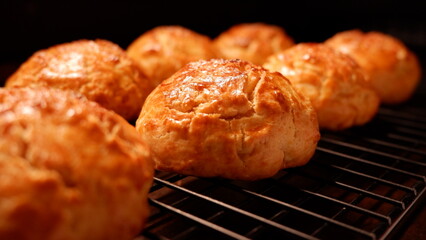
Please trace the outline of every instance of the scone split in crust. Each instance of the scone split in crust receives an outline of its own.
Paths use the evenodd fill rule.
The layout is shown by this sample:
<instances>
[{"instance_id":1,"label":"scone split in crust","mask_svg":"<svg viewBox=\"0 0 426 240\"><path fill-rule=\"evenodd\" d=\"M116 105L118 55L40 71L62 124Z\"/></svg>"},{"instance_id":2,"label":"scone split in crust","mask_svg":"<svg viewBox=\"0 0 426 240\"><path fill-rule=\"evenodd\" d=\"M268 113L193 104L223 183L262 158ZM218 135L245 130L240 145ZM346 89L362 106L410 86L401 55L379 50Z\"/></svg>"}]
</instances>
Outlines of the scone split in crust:
<instances>
[{"instance_id":1,"label":"scone split in crust","mask_svg":"<svg viewBox=\"0 0 426 240\"><path fill-rule=\"evenodd\" d=\"M224 60L214 59L209 61L199 61L190 63L162 83L150 94L136 123L136 128L151 147L156 169L204 177L220 177L232 179L251 180L270 177L283 168L305 165L314 153L319 136L316 114L308 100L296 93L287 79L278 73L272 73L263 68L241 60Z\"/></svg>"},{"instance_id":2,"label":"scone split in crust","mask_svg":"<svg viewBox=\"0 0 426 240\"><path fill-rule=\"evenodd\" d=\"M148 147L140 137L136 130L121 117L74 93L51 89L38 89L19 88L15 89L0 89L0 239L28 240L85 239L130 239L140 232L149 213L147 197L153 178L153 166Z\"/></svg>"}]
</instances>

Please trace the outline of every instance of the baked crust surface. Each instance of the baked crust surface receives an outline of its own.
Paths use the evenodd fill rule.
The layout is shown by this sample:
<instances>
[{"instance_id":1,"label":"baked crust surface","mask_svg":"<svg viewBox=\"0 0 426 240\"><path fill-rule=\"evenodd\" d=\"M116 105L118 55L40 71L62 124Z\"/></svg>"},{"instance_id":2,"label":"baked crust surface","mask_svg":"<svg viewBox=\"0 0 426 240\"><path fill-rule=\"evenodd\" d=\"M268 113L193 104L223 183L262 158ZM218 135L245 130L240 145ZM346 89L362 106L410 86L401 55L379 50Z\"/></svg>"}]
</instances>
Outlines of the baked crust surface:
<instances>
[{"instance_id":1,"label":"baked crust surface","mask_svg":"<svg viewBox=\"0 0 426 240\"><path fill-rule=\"evenodd\" d=\"M197 61L187 65L161 84L150 94L136 123L136 127L150 145L152 151L156 169L206 177L221 177L233 179L252 180L273 176L280 169L305 165L314 153L319 136L318 125L316 115L309 101L294 91L288 80L278 73L272 73L263 68L241 60L232 60L214 59L209 61Z\"/></svg>"},{"instance_id":2,"label":"baked crust surface","mask_svg":"<svg viewBox=\"0 0 426 240\"><path fill-rule=\"evenodd\" d=\"M0 89L0 186L0 239L31 240L115 239L130 239L140 232L149 213L147 195L153 179L153 165L149 149L134 128L118 115L109 111L73 92L66 92L54 89L39 89L18 88L14 89Z\"/></svg>"},{"instance_id":3,"label":"baked crust surface","mask_svg":"<svg viewBox=\"0 0 426 240\"><path fill-rule=\"evenodd\" d=\"M300 43L293 47L273 55L269 57L264 67L272 71L278 71L288 78L299 92L309 98L317 112L320 127L332 130L339 130L358 125L363 125L372 119L375 115L378 109L380 102L377 94L365 79L365 74L352 58L337 51L323 44L317 43Z\"/></svg>"},{"instance_id":4,"label":"baked crust surface","mask_svg":"<svg viewBox=\"0 0 426 240\"><path fill-rule=\"evenodd\" d=\"M181 26L173 25L167 25L154 28L144 33L132 42L127 49L128 54L141 68L147 75L153 85L156 86L169 77L185 65L190 62L202 59L210 59L215 57L216 53L213 47L211 39L207 36L203 35Z\"/></svg>"},{"instance_id":5,"label":"baked crust surface","mask_svg":"<svg viewBox=\"0 0 426 240\"><path fill-rule=\"evenodd\" d=\"M374 31L365 33L359 30L351 30L338 33L326 41L325 44L351 56L366 72L369 80L378 93L383 103L390 104L396 104L401 103L407 100L411 97L420 81L421 73L421 67L417 58L414 53L409 50L401 41L389 35L379 32Z\"/></svg>"},{"instance_id":6,"label":"baked crust surface","mask_svg":"<svg viewBox=\"0 0 426 240\"><path fill-rule=\"evenodd\" d=\"M214 44L218 51L219 56L226 59L241 59L246 60L258 65L262 65L265 61L267 57L274 53L284 50L294 45L293 39L286 33L284 29L278 26L264 23L241 23L233 26L219 35L219 36L214 39Z\"/></svg>"},{"instance_id":7,"label":"baked crust surface","mask_svg":"<svg viewBox=\"0 0 426 240\"><path fill-rule=\"evenodd\" d=\"M139 114L144 101L153 88L138 67L126 54L124 50L114 43L104 40L80 40L72 42L56 45L44 50L37 51L25 62L20 67L6 82L6 87L50 87L65 90L73 90L81 93L89 99L98 103L104 107L114 111L128 120L135 120Z\"/></svg>"}]
</instances>

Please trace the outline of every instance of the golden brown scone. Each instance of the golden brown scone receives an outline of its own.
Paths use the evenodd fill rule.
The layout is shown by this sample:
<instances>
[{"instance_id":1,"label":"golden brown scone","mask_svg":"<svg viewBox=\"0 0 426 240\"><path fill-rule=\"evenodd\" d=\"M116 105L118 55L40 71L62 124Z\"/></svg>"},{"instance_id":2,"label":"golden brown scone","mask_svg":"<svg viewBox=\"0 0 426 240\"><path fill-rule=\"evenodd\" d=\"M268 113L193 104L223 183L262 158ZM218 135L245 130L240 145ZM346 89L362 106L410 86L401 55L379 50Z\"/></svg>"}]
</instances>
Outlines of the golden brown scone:
<instances>
[{"instance_id":1,"label":"golden brown scone","mask_svg":"<svg viewBox=\"0 0 426 240\"><path fill-rule=\"evenodd\" d=\"M271 177L280 169L305 165L314 153L319 136L318 125L316 115L309 101L295 92L288 80L279 73L272 73L263 68L241 60L213 59L209 61L202 60L190 63L161 84L150 94L136 123L136 128L146 139L151 148L156 169L204 177L220 177L232 179L250 180Z\"/></svg>"},{"instance_id":2,"label":"golden brown scone","mask_svg":"<svg viewBox=\"0 0 426 240\"><path fill-rule=\"evenodd\" d=\"M376 92L371 88L366 80L362 70L353 59L323 44L317 43L300 43L293 47L276 54L270 56L264 65L264 67L272 71L277 71L281 73L289 79L297 90L309 98L317 112L320 127L325 129L336 130L344 129L356 125L363 125L372 119L378 110L379 104L379 98Z\"/></svg>"},{"instance_id":3,"label":"golden brown scone","mask_svg":"<svg viewBox=\"0 0 426 240\"><path fill-rule=\"evenodd\" d=\"M383 103L390 104L395 104L403 102L409 99L415 90L419 82L421 73L421 68L416 56L399 40L389 35L374 31L365 33L359 30L350 30L336 34L325 42L325 44L351 56L366 72L369 80L378 93Z\"/></svg>"},{"instance_id":4,"label":"golden brown scone","mask_svg":"<svg viewBox=\"0 0 426 240\"><path fill-rule=\"evenodd\" d=\"M104 107L114 111L128 120L135 120L139 114L144 101L147 96L153 89L149 82L137 66L126 54L124 50L114 43L104 40L81 40L73 42L61 44L39 51L34 54L24 63L20 67L6 82L6 87L50 87L65 90L72 90L80 92L90 100L97 102Z\"/></svg>"},{"instance_id":5,"label":"golden brown scone","mask_svg":"<svg viewBox=\"0 0 426 240\"><path fill-rule=\"evenodd\" d=\"M235 25L222 33L214 39L214 44L220 57L228 59L241 59L246 60L258 65L262 65L265 61L267 57L274 53L284 50L294 45L293 39L289 36L287 34L284 29L278 26L262 23L244 23Z\"/></svg>"},{"instance_id":6,"label":"golden brown scone","mask_svg":"<svg viewBox=\"0 0 426 240\"><path fill-rule=\"evenodd\" d=\"M192 61L203 59L207 60L215 57L216 55L211 39L207 36L200 34L181 26L172 25L170 26L162 26L156 27L146 32L140 36L130 44L127 50L128 55L138 63L141 68L155 87L165 79L169 77L186 64Z\"/></svg>"},{"instance_id":7,"label":"golden brown scone","mask_svg":"<svg viewBox=\"0 0 426 240\"><path fill-rule=\"evenodd\" d=\"M140 231L148 215L149 207L147 201L147 195L153 179L153 165L148 147L134 128L114 112L109 111L73 92L54 89L2 88L0 94L0 239L31 240L115 239L130 239Z\"/></svg>"}]
</instances>

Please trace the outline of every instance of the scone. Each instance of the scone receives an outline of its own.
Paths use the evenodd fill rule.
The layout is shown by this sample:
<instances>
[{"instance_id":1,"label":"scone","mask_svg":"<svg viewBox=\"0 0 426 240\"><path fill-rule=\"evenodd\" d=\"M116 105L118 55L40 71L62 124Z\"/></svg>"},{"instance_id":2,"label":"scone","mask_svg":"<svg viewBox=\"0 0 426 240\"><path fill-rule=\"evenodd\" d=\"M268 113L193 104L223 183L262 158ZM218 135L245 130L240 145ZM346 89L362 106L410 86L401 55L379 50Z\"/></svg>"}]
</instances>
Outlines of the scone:
<instances>
[{"instance_id":1,"label":"scone","mask_svg":"<svg viewBox=\"0 0 426 240\"><path fill-rule=\"evenodd\" d=\"M84 95L90 100L94 101L106 108L114 111L128 120L135 120L139 114L144 101L147 96L154 88L146 78L137 66L126 54L124 50L114 43L104 40L81 40L57 45L44 50L40 50L34 54L25 62L20 67L6 82L6 87L50 87L65 90L73 90L79 92Z\"/></svg>"},{"instance_id":2,"label":"scone","mask_svg":"<svg viewBox=\"0 0 426 240\"><path fill-rule=\"evenodd\" d=\"M73 92L54 89L2 88L0 94L0 239L29 240L51 240L62 239L67 240L96 239L103 240L130 239L140 232L149 213L147 195L153 179L153 165L149 149L134 128L120 116Z\"/></svg>"},{"instance_id":3,"label":"scone","mask_svg":"<svg viewBox=\"0 0 426 240\"><path fill-rule=\"evenodd\" d=\"M173 25L169 26L162 26L156 27L144 33L131 43L127 49L127 53L141 68L155 87L165 79L169 77L186 64L192 61L203 59L210 59L216 56L211 39L207 36L203 35L181 26Z\"/></svg>"},{"instance_id":4,"label":"scone","mask_svg":"<svg viewBox=\"0 0 426 240\"><path fill-rule=\"evenodd\" d=\"M320 127L324 129L339 130L366 123L374 117L378 109L380 103L378 95L371 87L365 79L364 73L352 58L333 49L321 43L301 43L291 48L270 56L264 65L264 67L272 71L278 71L288 78L296 89L311 100L313 106L317 112Z\"/></svg>"},{"instance_id":5,"label":"scone","mask_svg":"<svg viewBox=\"0 0 426 240\"><path fill-rule=\"evenodd\" d=\"M136 123L136 128L150 145L156 169L204 177L219 177L231 179L252 180L271 177L281 169L305 165L314 153L320 135L316 115L309 101L295 91L288 80L279 73L272 73L263 68L241 60L212 59L208 61L202 60L190 63L161 84L150 94Z\"/></svg>"},{"instance_id":6,"label":"scone","mask_svg":"<svg viewBox=\"0 0 426 240\"><path fill-rule=\"evenodd\" d=\"M325 41L325 44L351 56L366 72L369 80L378 93L383 103L390 104L397 104L405 101L409 99L415 90L419 82L421 73L421 68L417 58L414 53L409 50L401 41L389 35L374 31L365 33L359 30L349 30L337 34Z\"/></svg>"},{"instance_id":7,"label":"scone","mask_svg":"<svg viewBox=\"0 0 426 240\"><path fill-rule=\"evenodd\" d=\"M214 39L214 44L220 57L227 59L242 59L258 65L262 65L268 56L272 54L288 48L294 45L293 39L286 33L284 29L278 26L264 23L244 23L235 25L222 33Z\"/></svg>"}]
</instances>

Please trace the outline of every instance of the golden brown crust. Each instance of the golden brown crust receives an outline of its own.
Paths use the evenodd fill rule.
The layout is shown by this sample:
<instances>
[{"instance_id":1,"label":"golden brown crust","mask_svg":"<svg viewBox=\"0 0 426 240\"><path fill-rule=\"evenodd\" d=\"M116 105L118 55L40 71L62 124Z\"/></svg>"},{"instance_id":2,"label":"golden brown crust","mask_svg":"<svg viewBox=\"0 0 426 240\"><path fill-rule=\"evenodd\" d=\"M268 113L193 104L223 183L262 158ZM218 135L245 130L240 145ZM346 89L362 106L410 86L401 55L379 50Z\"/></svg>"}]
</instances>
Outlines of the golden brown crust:
<instances>
[{"instance_id":1,"label":"golden brown crust","mask_svg":"<svg viewBox=\"0 0 426 240\"><path fill-rule=\"evenodd\" d=\"M155 87L165 79L169 77L186 64L192 61L203 59L209 59L214 58L216 54L209 37L195 32L189 29L179 26L171 25L173 26L161 26L151 29L140 36L130 44L127 50L128 55L138 63L141 68Z\"/></svg>"},{"instance_id":2,"label":"golden brown crust","mask_svg":"<svg viewBox=\"0 0 426 240\"><path fill-rule=\"evenodd\" d=\"M371 120L377 112L379 105L379 98L366 81L362 69L349 56L342 54L323 44L311 43L302 43L269 57L264 66L264 67L272 71L278 71L288 78L296 89L309 98L317 112L320 127L325 129L338 130L350 127L356 125L361 125Z\"/></svg>"},{"instance_id":3,"label":"golden brown crust","mask_svg":"<svg viewBox=\"0 0 426 240\"><path fill-rule=\"evenodd\" d=\"M144 101L153 88L138 67L126 54L124 50L117 45L105 40L79 40L54 46L47 49L38 51L24 63L20 67L6 82L6 87L51 87L66 90L72 90L80 92L90 100L97 102L104 107L114 111L128 120L135 120L139 114Z\"/></svg>"},{"instance_id":4,"label":"golden brown crust","mask_svg":"<svg viewBox=\"0 0 426 240\"><path fill-rule=\"evenodd\" d=\"M415 90L419 82L421 73L421 68L416 56L399 40L389 35L374 31L365 33L359 30L351 30L338 33L324 43L334 48L353 57L357 62L366 72L372 85L378 93L383 103L391 104L395 104L403 102L409 99Z\"/></svg>"},{"instance_id":5,"label":"golden brown crust","mask_svg":"<svg viewBox=\"0 0 426 240\"><path fill-rule=\"evenodd\" d=\"M293 39L289 36L287 34L284 29L278 26L262 23L244 23L235 25L222 33L214 39L214 44L218 51L219 56L228 59L241 59L246 60L258 65L263 64L267 57L274 53L284 50L294 45Z\"/></svg>"},{"instance_id":6,"label":"golden brown crust","mask_svg":"<svg viewBox=\"0 0 426 240\"><path fill-rule=\"evenodd\" d=\"M73 93L50 89L42 89L13 88L0 90L0 179L0 239L31 240L61 239L65 240L80 239L130 239L140 231L148 214L147 195L152 182L153 170L149 149L132 126L119 116Z\"/></svg>"},{"instance_id":7,"label":"golden brown crust","mask_svg":"<svg viewBox=\"0 0 426 240\"><path fill-rule=\"evenodd\" d=\"M279 169L303 165L308 162L315 150L319 135L316 115L309 101L295 92L288 80L278 73L271 73L265 69L241 60L223 60L216 59L208 61L199 61L190 63L161 84L150 94L136 123L136 128L145 138L151 147L156 169L206 177L221 177L233 179L253 180L273 176Z\"/></svg>"}]
</instances>

